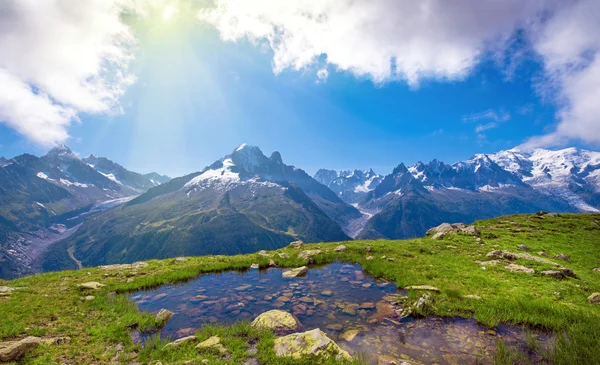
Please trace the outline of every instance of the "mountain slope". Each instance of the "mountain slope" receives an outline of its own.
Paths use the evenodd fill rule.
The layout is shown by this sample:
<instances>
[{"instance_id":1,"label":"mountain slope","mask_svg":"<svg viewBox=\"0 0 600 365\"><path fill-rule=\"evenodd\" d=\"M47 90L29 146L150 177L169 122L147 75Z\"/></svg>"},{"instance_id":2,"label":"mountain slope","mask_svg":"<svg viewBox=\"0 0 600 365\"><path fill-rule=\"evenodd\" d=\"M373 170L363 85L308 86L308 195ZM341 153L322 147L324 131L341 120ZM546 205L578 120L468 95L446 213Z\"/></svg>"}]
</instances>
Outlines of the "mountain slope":
<instances>
[{"instance_id":1,"label":"mountain slope","mask_svg":"<svg viewBox=\"0 0 600 365\"><path fill-rule=\"evenodd\" d=\"M332 209L349 207L324 186L313 180L301 170L283 164L277 152L267 159L257 147L241 146L231 154L217 161L200 172L177 178L150 190L120 207L107 211L84 223L77 233L55 247L64 254L66 247L74 247L75 256L86 266L109 263L130 262L145 259L197 254L235 254L282 247L297 239L309 242L347 240L347 236L339 225L321 208L326 201ZM53 259L45 263L45 269L57 269L55 262L57 254L52 252Z\"/></svg>"},{"instance_id":2,"label":"mountain slope","mask_svg":"<svg viewBox=\"0 0 600 365\"><path fill-rule=\"evenodd\" d=\"M68 147L60 145L50 150L46 155L39 157L27 154L21 155L9 160L4 159L0 167L0 262L2 266L0 277L12 277L36 271L36 261L44 252L46 248L72 232L71 228L79 224L88 216L110 208L146 190L141 186L133 186L116 181L93 168L79 158ZM125 175L141 176L119 166Z\"/></svg>"}]
</instances>

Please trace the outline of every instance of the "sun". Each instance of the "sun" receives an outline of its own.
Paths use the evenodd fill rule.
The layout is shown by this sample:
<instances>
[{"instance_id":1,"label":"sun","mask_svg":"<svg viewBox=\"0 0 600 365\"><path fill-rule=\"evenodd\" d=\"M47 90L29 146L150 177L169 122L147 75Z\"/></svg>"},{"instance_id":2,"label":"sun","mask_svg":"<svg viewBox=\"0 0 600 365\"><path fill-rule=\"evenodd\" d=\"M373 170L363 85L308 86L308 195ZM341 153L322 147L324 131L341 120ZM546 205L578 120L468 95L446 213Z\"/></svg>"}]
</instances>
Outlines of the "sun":
<instances>
[{"instance_id":1,"label":"sun","mask_svg":"<svg viewBox=\"0 0 600 365\"><path fill-rule=\"evenodd\" d=\"M163 21L168 22L172 20L177 16L179 12L179 9L175 4L171 3L164 6L161 13L161 17Z\"/></svg>"}]
</instances>

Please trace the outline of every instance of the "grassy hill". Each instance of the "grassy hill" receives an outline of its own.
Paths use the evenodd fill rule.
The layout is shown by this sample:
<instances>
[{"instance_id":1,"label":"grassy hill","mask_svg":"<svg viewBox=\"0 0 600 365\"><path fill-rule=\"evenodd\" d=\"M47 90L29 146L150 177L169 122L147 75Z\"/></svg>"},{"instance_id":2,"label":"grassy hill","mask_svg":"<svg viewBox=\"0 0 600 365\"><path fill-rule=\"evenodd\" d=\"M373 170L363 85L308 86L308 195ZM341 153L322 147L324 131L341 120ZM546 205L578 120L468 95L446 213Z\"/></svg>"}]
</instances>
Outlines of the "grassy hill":
<instances>
[{"instance_id":1,"label":"grassy hill","mask_svg":"<svg viewBox=\"0 0 600 365\"><path fill-rule=\"evenodd\" d=\"M215 353L198 353L193 346L184 346L166 351L160 343L152 342L145 348L132 343L129 333L131 329L145 330L157 325L152 315L139 313L124 293L191 278L201 273L229 269L247 268L254 262L266 267L271 259L281 266L298 266L306 262L297 256L304 249L319 247L322 252L314 258L317 263L326 263L338 260L360 263L367 272L394 282L400 287L427 284L441 289L435 296L433 315L473 317L482 324L493 326L500 323L523 324L553 331L557 336L553 350L543 355L548 364L600 364L600 305L589 303L588 298L593 292L600 292L600 272L592 270L600 267L600 215L565 214L560 216L542 215L507 216L474 223L480 233L479 237L452 233L437 241L427 237L418 239L391 241L386 240L345 242L346 252L333 252L336 243L306 245L301 249L289 247L269 252L270 257L253 254L234 256L213 256L191 257L182 262L172 259L149 261L147 267L114 271L97 268L43 274L10 281L0 281L0 285L16 289L8 296L0 297L0 342L29 335L46 337L69 336L71 341L66 344L39 346L20 359L22 364L84 364L125 363L182 364L204 358L213 363L221 362ZM257 341L258 354L254 355L260 363L314 363L313 359L293 361L275 359L272 347L275 336L271 332L253 329L246 322L227 328L215 326L206 328L197 334L201 341L214 334L220 335L224 346L233 354L225 363L242 364L250 355L245 352L245 342L251 338ZM542 271L557 269L544 258L572 270L576 276L559 279L542 275ZM510 351L496 355L495 363L527 363L527 358ZM494 260L486 255L495 250L502 250L518 255L497 260L496 265L480 263ZM76 284L97 280L107 286L92 292L82 291ZM534 269L535 274L513 273L505 267L512 263ZM559 254L570 255L570 261L563 261L554 257ZM286 252L290 256L284 259L275 253ZM519 250L518 245L526 245L530 252ZM409 297L417 297L418 293L409 290ZM89 294L95 297L91 300L83 300ZM531 259L526 252L539 260Z\"/></svg>"}]
</instances>

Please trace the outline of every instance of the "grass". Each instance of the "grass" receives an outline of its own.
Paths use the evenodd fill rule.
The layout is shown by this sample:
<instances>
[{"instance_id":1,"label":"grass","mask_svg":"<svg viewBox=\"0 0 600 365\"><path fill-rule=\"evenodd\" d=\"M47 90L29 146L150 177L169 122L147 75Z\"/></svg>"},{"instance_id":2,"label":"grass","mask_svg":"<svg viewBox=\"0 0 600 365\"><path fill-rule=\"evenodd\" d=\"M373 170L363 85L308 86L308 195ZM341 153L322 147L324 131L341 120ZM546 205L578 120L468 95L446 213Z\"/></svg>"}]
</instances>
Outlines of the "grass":
<instances>
[{"instance_id":1,"label":"grass","mask_svg":"<svg viewBox=\"0 0 600 365\"><path fill-rule=\"evenodd\" d=\"M424 284L440 287L441 293L435 295L434 315L473 317L482 324L494 326L500 323L519 324L555 332L556 339L552 349L541 349L533 338L526 340L527 351L537 352L549 364L600 364L600 306L588 303L587 298L591 293L600 291L600 273L591 270L600 266L600 215L578 215L566 214L560 217L510 216L476 222L482 238L479 243L474 237L458 234L436 241L426 238L395 241L353 241L343 243L348 249L343 254L331 251L338 243L315 244L324 252L315 257L316 263L324 264L338 260L360 263L371 275L393 281L400 287ZM218 334L231 354L226 360L213 353L198 353L192 345L164 351L164 342L154 338L145 348L132 343L129 333L132 328L142 331L154 328L156 324L153 315L139 312L125 294L132 291L190 279L202 273L231 269L247 269L253 262L265 267L271 258L280 266L300 266L306 262L296 256L301 250L286 248L270 252L271 257L256 255L189 257L185 263L172 259L150 261L132 277L131 270L112 271L96 268L43 274L0 283L18 288L10 298L0 299L0 340L26 336L71 336L71 343L64 345L39 347L20 360L24 364L107 364L116 356L120 362L127 363L133 359L141 363L181 364L205 358L211 363L243 363L248 357L247 342L255 342L258 352L255 356L260 363L295 364L319 363L318 359L293 360L276 358L272 349L274 335L268 331L256 330L244 322L228 327L206 326L196 334L200 340ZM573 270L578 277L560 280L540 275L540 271L552 269L551 265L519 259L515 263L533 268L537 273L530 275L509 272L502 265L483 268L475 261L485 261L487 252L500 249L518 253L518 244L529 246L532 254L545 250L549 258ZM523 350L511 349L500 343L494 361L498 364L527 364L532 360ZM93 293L80 290L75 284L97 280L107 286ZM552 258L559 253L571 255L571 262L563 262ZM290 258L280 258L275 252L287 252ZM91 302L82 299L89 294L96 296ZM420 294L410 290L409 297L415 298ZM124 350L117 352L118 344L124 345ZM467 298L475 294L481 299Z\"/></svg>"}]
</instances>

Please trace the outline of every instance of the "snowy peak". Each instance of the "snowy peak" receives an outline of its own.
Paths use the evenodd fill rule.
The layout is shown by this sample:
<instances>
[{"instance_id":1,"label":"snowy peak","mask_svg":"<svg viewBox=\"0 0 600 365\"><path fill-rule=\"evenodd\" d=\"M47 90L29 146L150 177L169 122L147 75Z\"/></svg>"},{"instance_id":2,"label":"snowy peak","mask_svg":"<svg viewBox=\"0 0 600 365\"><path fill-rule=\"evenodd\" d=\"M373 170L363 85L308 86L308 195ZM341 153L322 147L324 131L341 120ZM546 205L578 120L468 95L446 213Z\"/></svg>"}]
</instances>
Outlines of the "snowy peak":
<instances>
[{"instance_id":1,"label":"snowy peak","mask_svg":"<svg viewBox=\"0 0 600 365\"><path fill-rule=\"evenodd\" d=\"M77 155L71 151L72 150L65 145L64 144L60 144L50 150L46 155L46 157L49 157L63 159L78 159Z\"/></svg>"},{"instance_id":2,"label":"snowy peak","mask_svg":"<svg viewBox=\"0 0 600 365\"><path fill-rule=\"evenodd\" d=\"M523 182L553 197L566 201L571 205L582 211L598 211L600 207L600 153L576 148L567 148L560 150L535 149L531 151L520 151L515 149L507 151L503 151L490 155L491 159L504 169L511 172L521 178Z\"/></svg>"},{"instance_id":3,"label":"snowy peak","mask_svg":"<svg viewBox=\"0 0 600 365\"><path fill-rule=\"evenodd\" d=\"M262 167L268 166L271 161L262 152L259 147L249 145L244 143L238 147L233 151L231 155L225 157L225 159L230 159L234 165L245 170L249 172L253 172Z\"/></svg>"},{"instance_id":4,"label":"snowy peak","mask_svg":"<svg viewBox=\"0 0 600 365\"><path fill-rule=\"evenodd\" d=\"M377 174L371 169L367 170L344 170L340 171L321 169L314 175L314 179L331 189L335 193L343 200L350 204L355 204L362 200L365 195L376 188L384 177Z\"/></svg>"}]
</instances>

